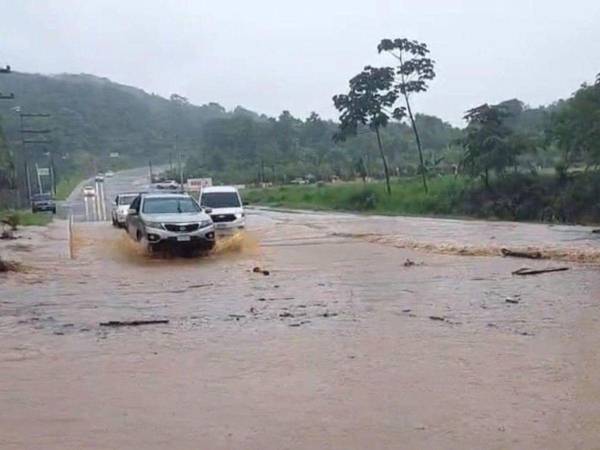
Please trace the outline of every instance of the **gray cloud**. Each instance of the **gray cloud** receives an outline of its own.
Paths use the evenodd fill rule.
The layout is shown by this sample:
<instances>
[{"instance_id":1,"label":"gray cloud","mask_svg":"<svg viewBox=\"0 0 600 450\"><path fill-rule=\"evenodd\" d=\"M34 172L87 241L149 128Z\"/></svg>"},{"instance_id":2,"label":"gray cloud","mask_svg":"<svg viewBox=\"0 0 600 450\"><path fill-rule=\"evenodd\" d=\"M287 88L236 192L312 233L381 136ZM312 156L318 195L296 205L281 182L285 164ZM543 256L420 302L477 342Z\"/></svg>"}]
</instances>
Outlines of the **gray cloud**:
<instances>
[{"instance_id":1,"label":"gray cloud","mask_svg":"<svg viewBox=\"0 0 600 450\"><path fill-rule=\"evenodd\" d=\"M16 70L46 73L83 72L96 74L167 96L174 91L186 96L195 103L216 101L229 108L239 105L276 116L284 108L301 117L314 110L326 117L335 117L331 96L346 89L347 80L365 65L392 63L376 53L376 45L382 37L409 37L427 42L437 63L438 76L428 93L415 99L418 110L436 115L460 125L463 111L485 101L494 102L517 97L534 106L567 96L586 80L591 80L600 69L600 2L591 0L558 1L554 0L489 2L478 0L370 0L305 0L301 2L274 0L232 1L82 0L0 0L0 8L3 12L3 35L0 44L0 64L10 63Z\"/></svg>"}]
</instances>

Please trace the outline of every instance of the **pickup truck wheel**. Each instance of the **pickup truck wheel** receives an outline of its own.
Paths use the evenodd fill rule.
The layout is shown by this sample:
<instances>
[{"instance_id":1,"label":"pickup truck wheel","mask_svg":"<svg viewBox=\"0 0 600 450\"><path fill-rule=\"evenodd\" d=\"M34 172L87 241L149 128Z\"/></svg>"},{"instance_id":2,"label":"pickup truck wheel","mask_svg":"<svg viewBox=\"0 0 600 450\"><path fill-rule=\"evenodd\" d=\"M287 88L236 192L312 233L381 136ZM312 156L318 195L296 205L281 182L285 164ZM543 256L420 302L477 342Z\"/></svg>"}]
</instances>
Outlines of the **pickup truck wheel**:
<instances>
[{"instance_id":1,"label":"pickup truck wheel","mask_svg":"<svg viewBox=\"0 0 600 450\"><path fill-rule=\"evenodd\" d=\"M140 230L137 230L136 235L136 239L139 243L142 239L142 234Z\"/></svg>"}]
</instances>

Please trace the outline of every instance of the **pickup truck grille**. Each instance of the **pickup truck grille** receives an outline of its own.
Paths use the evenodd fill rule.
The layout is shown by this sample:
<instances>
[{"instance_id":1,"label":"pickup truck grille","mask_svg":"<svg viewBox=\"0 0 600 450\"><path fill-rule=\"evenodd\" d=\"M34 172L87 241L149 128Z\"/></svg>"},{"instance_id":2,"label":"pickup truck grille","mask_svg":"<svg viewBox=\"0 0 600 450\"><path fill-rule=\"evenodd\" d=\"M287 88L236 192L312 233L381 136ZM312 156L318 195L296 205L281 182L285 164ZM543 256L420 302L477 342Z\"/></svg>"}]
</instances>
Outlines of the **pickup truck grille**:
<instances>
[{"instance_id":1,"label":"pickup truck grille","mask_svg":"<svg viewBox=\"0 0 600 450\"><path fill-rule=\"evenodd\" d=\"M198 230L199 226L199 224L164 224L164 228L168 231L173 232L192 232Z\"/></svg>"},{"instance_id":2,"label":"pickup truck grille","mask_svg":"<svg viewBox=\"0 0 600 450\"><path fill-rule=\"evenodd\" d=\"M234 214L216 214L211 216L212 220L216 223L223 222L230 222L235 221L236 218Z\"/></svg>"}]
</instances>

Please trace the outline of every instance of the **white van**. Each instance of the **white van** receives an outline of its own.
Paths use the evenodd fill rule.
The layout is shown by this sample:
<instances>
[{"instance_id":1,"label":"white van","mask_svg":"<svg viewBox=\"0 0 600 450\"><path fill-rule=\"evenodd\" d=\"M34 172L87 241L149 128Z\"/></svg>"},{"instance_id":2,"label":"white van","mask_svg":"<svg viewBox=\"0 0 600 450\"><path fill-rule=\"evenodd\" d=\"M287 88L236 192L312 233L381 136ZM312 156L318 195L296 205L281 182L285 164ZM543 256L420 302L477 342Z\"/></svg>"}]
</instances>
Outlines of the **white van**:
<instances>
[{"instance_id":1,"label":"white van","mask_svg":"<svg viewBox=\"0 0 600 450\"><path fill-rule=\"evenodd\" d=\"M242 230L245 226L245 214L242 201L237 188L230 186L215 186L211 187L204 187L201 192L199 200L200 205L204 208L208 208L211 210L210 215L215 225L215 230L224 232Z\"/></svg>"}]
</instances>

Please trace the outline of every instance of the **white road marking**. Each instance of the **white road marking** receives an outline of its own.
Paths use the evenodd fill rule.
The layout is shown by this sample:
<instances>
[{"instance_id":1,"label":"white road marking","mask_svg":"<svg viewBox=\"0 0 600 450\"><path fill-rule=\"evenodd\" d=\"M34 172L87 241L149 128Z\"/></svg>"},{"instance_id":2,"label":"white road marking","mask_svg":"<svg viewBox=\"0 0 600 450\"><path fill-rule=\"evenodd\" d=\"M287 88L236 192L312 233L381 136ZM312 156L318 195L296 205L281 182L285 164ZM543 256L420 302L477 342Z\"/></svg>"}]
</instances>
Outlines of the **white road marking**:
<instances>
[{"instance_id":1,"label":"white road marking","mask_svg":"<svg viewBox=\"0 0 600 450\"><path fill-rule=\"evenodd\" d=\"M100 184L99 182L99 190L100 188L98 202L99 200L99 220L103 222L106 218L105 196L104 184L102 181Z\"/></svg>"},{"instance_id":2,"label":"white road marking","mask_svg":"<svg viewBox=\"0 0 600 450\"><path fill-rule=\"evenodd\" d=\"M89 198L88 196L84 196L85 212L85 220L88 221L90 220L90 211Z\"/></svg>"}]
</instances>

